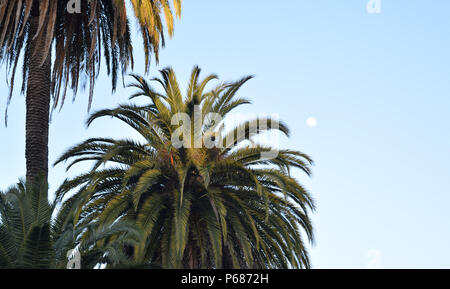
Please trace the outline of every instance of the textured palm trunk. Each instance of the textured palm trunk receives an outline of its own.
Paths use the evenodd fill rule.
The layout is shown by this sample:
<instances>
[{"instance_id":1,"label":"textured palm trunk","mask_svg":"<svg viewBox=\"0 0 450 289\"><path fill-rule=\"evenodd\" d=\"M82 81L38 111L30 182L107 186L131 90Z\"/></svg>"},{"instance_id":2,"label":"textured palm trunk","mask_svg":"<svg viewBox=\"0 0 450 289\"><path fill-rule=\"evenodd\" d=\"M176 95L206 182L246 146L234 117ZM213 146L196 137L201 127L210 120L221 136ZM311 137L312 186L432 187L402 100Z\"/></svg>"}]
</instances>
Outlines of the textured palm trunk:
<instances>
[{"instance_id":1,"label":"textured palm trunk","mask_svg":"<svg viewBox=\"0 0 450 289\"><path fill-rule=\"evenodd\" d=\"M29 60L29 72L27 81L26 104L26 180L30 183L35 183L40 177L47 182L48 174L48 147L49 125L50 94L51 84L51 57L50 53L42 64L45 43L41 36L33 40L33 37L38 29L39 17L34 14L30 21L29 47L32 56Z\"/></svg>"}]
</instances>

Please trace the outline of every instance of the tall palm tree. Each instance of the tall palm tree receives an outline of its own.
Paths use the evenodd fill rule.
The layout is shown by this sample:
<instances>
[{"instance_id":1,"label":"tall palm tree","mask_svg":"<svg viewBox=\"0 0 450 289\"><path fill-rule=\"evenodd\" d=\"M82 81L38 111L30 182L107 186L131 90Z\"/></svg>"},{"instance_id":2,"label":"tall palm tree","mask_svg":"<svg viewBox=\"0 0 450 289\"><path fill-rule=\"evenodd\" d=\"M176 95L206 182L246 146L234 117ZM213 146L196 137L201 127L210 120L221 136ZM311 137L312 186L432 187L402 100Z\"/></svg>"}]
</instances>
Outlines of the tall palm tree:
<instances>
[{"instance_id":1,"label":"tall palm tree","mask_svg":"<svg viewBox=\"0 0 450 289\"><path fill-rule=\"evenodd\" d=\"M139 243L141 235L132 225L118 222L110 226L101 227L93 222L87 226L77 226L73 218L76 207L75 199L69 199L64 202L48 202L48 188L44 181L40 187L27 185L22 181L4 193L0 193L0 268L33 268L37 269L66 268L68 262L67 253L75 248L80 254L82 268L92 268L101 263L116 265L128 262L123 247L127 244Z\"/></svg>"},{"instance_id":2,"label":"tall palm tree","mask_svg":"<svg viewBox=\"0 0 450 289\"><path fill-rule=\"evenodd\" d=\"M200 81L200 68L193 69L186 96L182 96L175 74L170 68L161 71L162 77L153 80L164 88L160 93L141 77L134 76L136 82L132 86L139 90L131 98L145 96L150 102L146 105L124 104L115 109L102 110L93 114L88 120L88 124L101 117L109 116L123 121L142 136L142 140L99 138L90 139L68 150L57 162L70 161L67 169L80 162L93 161L94 165L91 171L74 178L66 180L57 192L58 199L77 188L75 196L81 202L80 219L82 223L97 222L102 225L108 225L119 219L135 222L144 233L143 243L129 249L129 254L137 264L159 264L164 268L299 268L310 267L307 249L301 235L305 233L309 241L313 242L313 230L308 213L314 209L314 203L310 195L290 173L290 168L297 168L309 175L312 161L308 156L297 151L282 150L272 158L262 158L273 147L262 145L249 145L249 141L274 127L285 134L289 134L288 128L277 120L269 118L259 118L268 126L251 129L257 120L250 120L223 134L222 123L211 117L213 112L223 117L241 105L250 103L245 99L236 97L236 92L252 77L246 77L239 81L221 84L210 90L205 89L216 76L211 75ZM184 115L194 128L196 114L202 118L201 133L186 128L181 147L178 139L173 137L180 128L179 121ZM193 146L201 135L212 141L216 146Z\"/></svg>"},{"instance_id":3,"label":"tall palm tree","mask_svg":"<svg viewBox=\"0 0 450 289\"><path fill-rule=\"evenodd\" d=\"M94 84L100 69L102 56L104 58L108 73L112 76L112 87L114 92L116 86L119 72L124 72L133 65L132 49L128 15L125 0L81 0L81 13L69 13L67 8L70 1L60 0L0 0L0 60L5 61L11 70L11 78L9 103L13 92L15 75L20 59L23 54L23 75L22 92L26 94L26 180L33 183L40 176L46 178L48 174L48 144L49 114L52 94L54 108L64 103L67 88L71 87L75 96L80 85L84 86L85 81L90 82L89 107L92 100ZM168 0L130 0L134 14L138 21L143 41L146 58L145 62L147 70L150 63L150 56L153 51L157 61L160 46L164 45L163 14L170 37L173 33L173 14ZM181 12L181 0L174 0L173 4L178 18ZM53 48L55 53L52 69L52 54Z\"/></svg>"}]
</instances>

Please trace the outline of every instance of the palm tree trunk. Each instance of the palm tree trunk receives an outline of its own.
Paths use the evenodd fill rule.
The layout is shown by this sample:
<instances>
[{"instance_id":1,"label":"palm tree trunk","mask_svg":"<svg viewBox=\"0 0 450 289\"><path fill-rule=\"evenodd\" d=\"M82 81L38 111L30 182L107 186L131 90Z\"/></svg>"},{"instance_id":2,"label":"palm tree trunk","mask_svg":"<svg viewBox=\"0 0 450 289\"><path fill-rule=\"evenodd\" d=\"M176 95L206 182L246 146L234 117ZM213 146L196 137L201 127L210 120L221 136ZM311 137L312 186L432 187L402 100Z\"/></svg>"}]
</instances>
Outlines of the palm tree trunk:
<instances>
[{"instance_id":1,"label":"palm tree trunk","mask_svg":"<svg viewBox=\"0 0 450 289\"><path fill-rule=\"evenodd\" d=\"M33 15L30 20L29 49L31 56L29 60L29 70L27 82L26 104L26 180L30 183L35 183L41 177L43 181L47 181L48 175L48 149L49 127L50 94L51 84L51 54L47 55L43 64L45 40L41 37L33 38L38 28L39 22L39 16Z\"/></svg>"}]
</instances>

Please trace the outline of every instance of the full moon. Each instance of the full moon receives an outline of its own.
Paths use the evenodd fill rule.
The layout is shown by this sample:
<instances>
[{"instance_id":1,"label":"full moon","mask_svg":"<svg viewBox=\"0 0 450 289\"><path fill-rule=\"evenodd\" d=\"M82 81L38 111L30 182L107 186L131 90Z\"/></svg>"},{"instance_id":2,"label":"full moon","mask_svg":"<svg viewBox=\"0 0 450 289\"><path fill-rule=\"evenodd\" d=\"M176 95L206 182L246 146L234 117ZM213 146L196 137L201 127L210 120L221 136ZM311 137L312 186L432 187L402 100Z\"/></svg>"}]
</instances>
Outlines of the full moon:
<instances>
[{"instance_id":1,"label":"full moon","mask_svg":"<svg viewBox=\"0 0 450 289\"><path fill-rule=\"evenodd\" d=\"M317 125L317 120L315 118L311 117L309 118L308 118L306 122L309 127L316 127Z\"/></svg>"}]
</instances>

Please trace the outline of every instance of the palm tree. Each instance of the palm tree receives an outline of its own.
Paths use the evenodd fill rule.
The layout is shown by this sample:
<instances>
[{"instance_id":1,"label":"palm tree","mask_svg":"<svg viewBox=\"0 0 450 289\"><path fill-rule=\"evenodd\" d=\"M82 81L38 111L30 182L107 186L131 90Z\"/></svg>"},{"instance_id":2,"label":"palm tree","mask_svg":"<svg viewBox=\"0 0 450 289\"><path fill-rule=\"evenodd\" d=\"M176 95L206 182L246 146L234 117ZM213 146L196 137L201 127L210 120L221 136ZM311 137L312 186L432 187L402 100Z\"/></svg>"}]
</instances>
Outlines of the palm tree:
<instances>
[{"instance_id":1,"label":"palm tree","mask_svg":"<svg viewBox=\"0 0 450 289\"><path fill-rule=\"evenodd\" d=\"M32 268L36 269L65 268L68 262L67 253L75 248L80 254L82 268L92 268L99 264L105 264L116 265L128 262L125 253L122 249L126 244L140 243L140 234L133 225L118 222L110 226L101 227L93 222L87 226L77 226L73 217L77 206L74 198L61 203L48 201L48 188L44 181L40 187L26 185L23 181L4 193L0 193L0 268Z\"/></svg>"},{"instance_id":2,"label":"palm tree","mask_svg":"<svg viewBox=\"0 0 450 289\"><path fill-rule=\"evenodd\" d=\"M23 54L23 75L22 92L26 94L26 178L29 183L34 182L39 177L48 178L48 136L51 95L53 95L53 108L63 105L68 86L76 94L81 82L83 87L86 81L90 82L89 107L92 101L94 84L101 65L102 53L107 68L108 74L112 75L112 87L114 92L116 86L119 72L124 72L133 65L132 49L129 24L125 0L81 0L81 13L69 13L67 9L68 1L42 0L0 0L0 60L6 62L11 71L11 79L9 103L13 92L15 75L20 60ZM133 10L138 21L143 41L146 58L145 63L148 70L152 51L158 61L159 47L164 45L164 33L161 15L164 14L169 36L173 34L173 14L168 0L130 0ZM180 16L181 0L173 0L176 16ZM55 52L52 69L52 48Z\"/></svg>"},{"instance_id":3,"label":"palm tree","mask_svg":"<svg viewBox=\"0 0 450 289\"><path fill-rule=\"evenodd\" d=\"M123 121L142 136L142 140L99 138L90 139L68 150L55 164L70 160L67 170L78 162L93 161L94 165L91 171L64 182L56 194L59 199L76 189L75 195L82 205L80 219L83 224L95 222L105 226L121 219L136 223L144 233L143 242L128 251L136 264L160 264L162 268L302 268L310 266L307 249L302 237L305 232L309 241L313 242L313 230L308 213L314 209L314 203L310 195L290 173L290 168L298 168L310 176L312 161L308 156L298 151L282 150L274 158L261 158L274 149L270 146L258 145L249 145L249 141L274 127L288 136L289 130L283 123L271 118L262 118L245 122L226 133L222 133L224 124L213 119L211 113L225 117L228 113L241 105L250 103L245 99L236 97L236 93L251 77L247 77L235 82L221 84L210 90L205 89L216 76L212 74L200 82L200 70L197 66L192 73L186 96L182 96L175 74L170 68L161 71L162 78L152 79L164 88L160 93L141 77L134 75L135 83L130 86L139 89L132 97L146 97L150 102L146 105L123 104L117 108L98 111L89 118L88 125L98 118L109 116ZM179 121L185 115L194 128L196 112L203 122L200 135L187 128L182 140L183 146L173 137L180 128ZM211 148L193 146L202 134L217 144ZM252 129L257 121L265 121L269 126Z\"/></svg>"}]
</instances>

